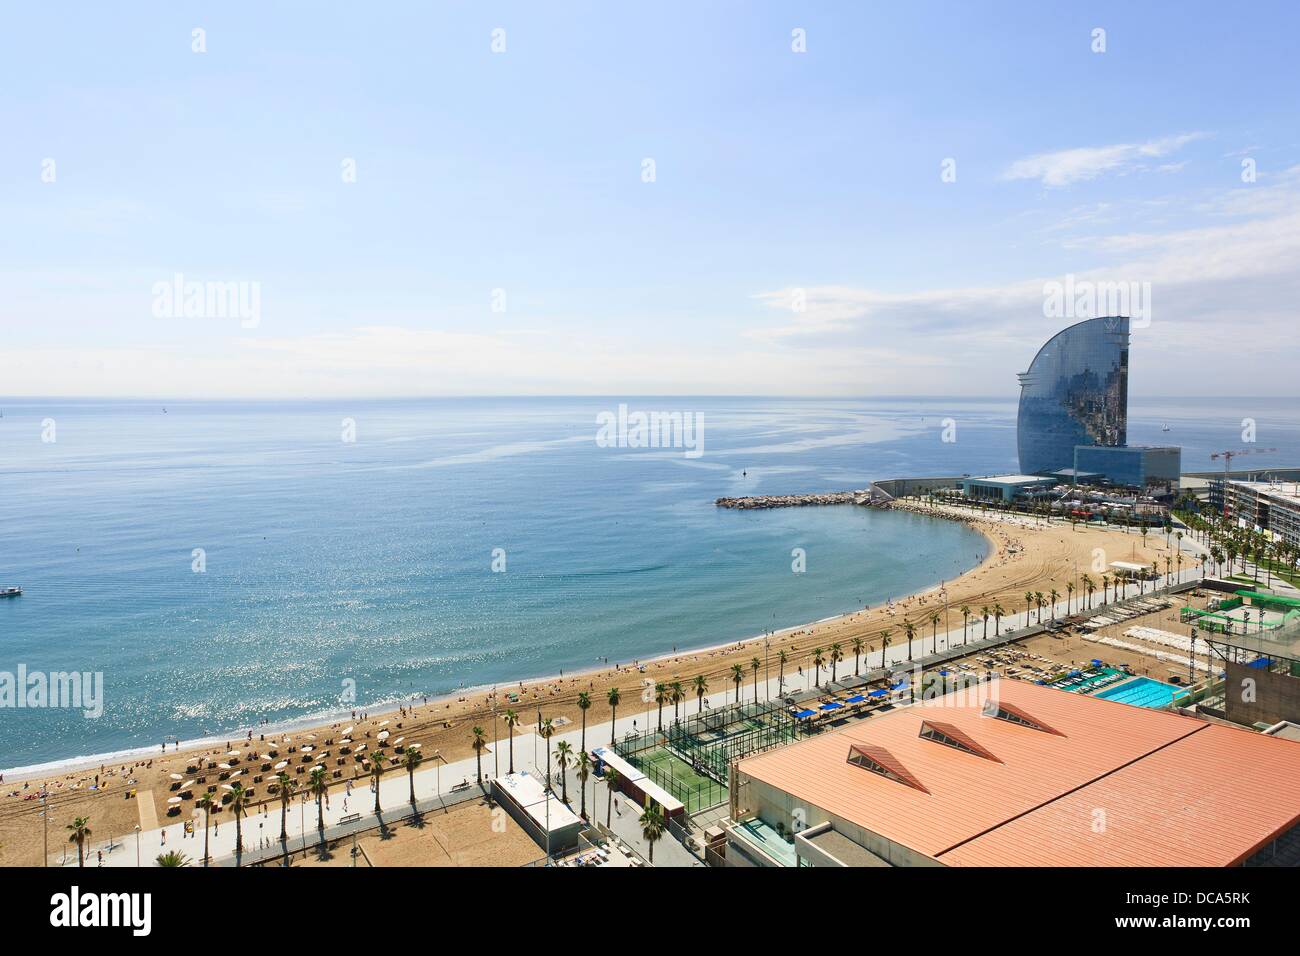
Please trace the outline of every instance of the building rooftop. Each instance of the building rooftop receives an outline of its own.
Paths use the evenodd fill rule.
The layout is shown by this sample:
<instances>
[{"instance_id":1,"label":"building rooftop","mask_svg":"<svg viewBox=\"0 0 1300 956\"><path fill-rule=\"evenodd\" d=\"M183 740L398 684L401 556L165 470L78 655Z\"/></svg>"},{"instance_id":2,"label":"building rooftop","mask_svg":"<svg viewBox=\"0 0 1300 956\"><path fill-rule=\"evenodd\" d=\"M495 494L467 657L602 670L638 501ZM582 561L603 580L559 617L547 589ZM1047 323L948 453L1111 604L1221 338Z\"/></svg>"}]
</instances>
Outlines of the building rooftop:
<instances>
[{"instance_id":1,"label":"building rooftop","mask_svg":"<svg viewBox=\"0 0 1300 956\"><path fill-rule=\"evenodd\" d=\"M1223 865L1237 863L1300 820L1300 743L1208 723L1198 719L1004 679L982 689L1002 712L990 716L973 691L957 692L741 761L740 773L793 795L798 800L949 865Z\"/></svg>"},{"instance_id":2,"label":"building rooftop","mask_svg":"<svg viewBox=\"0 0 1300 956\"><path fill-rule=\"evenodd\" d=\"M1229 484L1248 489L1258 494L1263 494L1276 499L1284 500L1291 504L1300 505L1300 483L1294 482L1271 482L1230 480Z\"/></svg>"},{"instance_id":3,"label":"building rooftop","mask_svg":"<svg viewBox=\"0 0 1300 956\"><path fill-rule=\"evenodd\" d=\"M1013 484L1040 483L1053 480L1044 476L1040 476L1017 474L1012 474L965 479L967 480L1003 484Z\"/></svg>"}]
</instances>

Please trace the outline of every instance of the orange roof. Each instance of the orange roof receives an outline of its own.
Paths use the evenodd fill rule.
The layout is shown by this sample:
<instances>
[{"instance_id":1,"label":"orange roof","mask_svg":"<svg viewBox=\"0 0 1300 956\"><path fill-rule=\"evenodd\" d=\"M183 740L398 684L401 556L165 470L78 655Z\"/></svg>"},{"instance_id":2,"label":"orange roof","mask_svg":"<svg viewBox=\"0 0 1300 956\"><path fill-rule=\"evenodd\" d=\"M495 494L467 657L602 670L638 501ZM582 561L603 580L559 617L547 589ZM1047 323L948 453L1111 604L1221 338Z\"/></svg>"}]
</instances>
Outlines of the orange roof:
<instances>
[{"instance_id":1,"label":"orange roof","mask_svg":"<svg viewBox=\"0 0 1300 956\"><path fill-rule=\"evenodd\" d=\"M1232 866L1300 821L1300 744L1236 728L1206 724L1203 729L1145 758L939 856L949 865Z\"/></svg>"},{"instance_id":2,"label":"orange roof","mask_svg":"<svg viewBox=\"0 0 1300 956\"><path fill-rule=\"evenodd\" d=\"M1015 681L999 681L980 688L1021 719L1043 724L1049 731L983 714L982 700L960 692L880 716L741 761L739 771L789 793L802 802L949 864L1209 865L1235 861L1300 817L1300 745L1187 717ZM885 751L924 791L846 762L852 744ZM923 722L942 727L948 737L996 756L996 761L919 735ZM1095 809L1106 809L1105 825L1094 834Z\"/></svg>"}]
</instances>

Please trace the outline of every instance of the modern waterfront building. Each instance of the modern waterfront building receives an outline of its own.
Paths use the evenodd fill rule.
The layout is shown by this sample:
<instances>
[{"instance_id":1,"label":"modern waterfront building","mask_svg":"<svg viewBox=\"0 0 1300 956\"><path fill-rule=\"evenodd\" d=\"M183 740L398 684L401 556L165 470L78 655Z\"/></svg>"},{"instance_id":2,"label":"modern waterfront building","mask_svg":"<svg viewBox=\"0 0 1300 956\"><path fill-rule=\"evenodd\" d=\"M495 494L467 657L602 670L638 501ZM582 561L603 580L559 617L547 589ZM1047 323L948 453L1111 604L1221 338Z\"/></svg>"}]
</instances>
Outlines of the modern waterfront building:
<instances>
[{"instance_id":1,"label":"modern waterfront building","mask_svg":"<svg viewBox=\"0 0 1300 956\"><path fill-rule=\"evenodd\" d=\"M1058 482L1054 478L1030 475L1003 475L978 478L963 478L960 483L964 496L973 500L1011 501L1019 495L1037 488L1050 488Z\"/></svg>"},{"instance_id":2,"label":"modern waterfront building","mask_svg":"<svg viewBox=\"0 0 1300 956\"><path fill-rule=\"evenodd\" d=\"M1021 390L1017 426L1018 452L1021 472L1027 475L1052 475L1068 481L1092 480L1141 489L1159 487L1171 492L1179 480L1182 453L1175 447L1127 447L1127 411L1130 325L1128 317L1113 316L1086 320L1060 331L1044 344L1020 378Z\"/></svg>"},{"instance_id":3,"label":"modern waterfront building","mask_svg":"<svg viewBox=\"0 0 1300 956\"><path fill-rule=\"evenodd\" d=\"M1017 427L1018 454L1022 474L1049 474L1074 466L1074 448L1079 445L1124 446L1127 438L1127 400L1130 334L1128 317L1105 317L1082 321L1057 333L1042 346L1026 371L1019 375L1021 390Z\"/></svg>"},{"instance_id":4,"label":"modern waterfront building","mask_svg":"<svg viewBox=\"0 0 1300 956\"><path fill-rule=\"evenodd\" d=\"M1093 446L1081 445L1074 448L1075 469L1081 473L1092 473L1102 476L1113 484L1136 488L1160 488L1169 493L1179 484L1181 465L1181 449L1177 447L1135 446Z\"/></svg>"},{"instance_id":5,"label":"modern waterfront building","mask_svg":"<svg viewBox=\"0 0 1300 956\"><path fill-rule=\"evenodd\" d=\"M1283 482L1227 480L1227 517L1241 526L1270 532L1273 538L1300 547L1300 482ZM1222 508L1225 483L1219 479L1217 498Z\"/></svg>"},{"instance_id":6,"label":"modern waterfront building","mask_svg":"<svg viewBox=\"0 0 1300 956\"><path fill-rule=\"evenodd\" d=\"M734 772L725 851L728 866L1215 866L1293 864L1300 860L1300 743L1190 717L1013 680L999 680L905 707L739 761Z\"/></svg>"}]
</instances>

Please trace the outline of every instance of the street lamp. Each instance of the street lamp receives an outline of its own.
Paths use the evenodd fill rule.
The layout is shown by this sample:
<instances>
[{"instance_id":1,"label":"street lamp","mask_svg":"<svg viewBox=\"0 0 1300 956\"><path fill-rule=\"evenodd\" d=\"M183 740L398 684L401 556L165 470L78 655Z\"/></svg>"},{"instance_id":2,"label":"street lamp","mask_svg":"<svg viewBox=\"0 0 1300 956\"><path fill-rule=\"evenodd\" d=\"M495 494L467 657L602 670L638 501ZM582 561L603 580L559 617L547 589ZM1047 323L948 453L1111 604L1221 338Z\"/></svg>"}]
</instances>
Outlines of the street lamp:
<instances>
[{"instance_id":1,"label":"street lamp","mask_svg":"<svg viewBox=\"0 0 1300 956\"><path fill-rule=\"evenodd\" d=\"M140 850L140 842L141 826L138 824L134 826L134 830L136 838L137 862L137 868L141 867Z\"/></svg>"}]
</instances>

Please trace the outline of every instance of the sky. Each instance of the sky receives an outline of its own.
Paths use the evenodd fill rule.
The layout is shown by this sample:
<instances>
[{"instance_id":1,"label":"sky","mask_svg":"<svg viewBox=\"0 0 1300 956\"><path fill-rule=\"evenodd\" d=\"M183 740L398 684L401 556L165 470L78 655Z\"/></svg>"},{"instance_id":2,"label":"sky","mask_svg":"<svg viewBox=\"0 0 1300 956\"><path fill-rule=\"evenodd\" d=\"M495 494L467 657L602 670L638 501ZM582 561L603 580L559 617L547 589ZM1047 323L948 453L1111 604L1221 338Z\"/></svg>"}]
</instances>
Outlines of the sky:
<instances>
[{"instance_id":1,"label":"sky","mask_svg":"<svg viewBox=\"0 0 1300 956\"><path fill-rule=\"evenodd\" d=\"M578 394L1009 395L1042 341L1079 317L1051 312L1050 283L1123 283L1146 318L1133 324L1132 395L1292 395L1300 342L1300 72L1295 65L1296 3L823 2L533 3L26 3L7 9L0 35L0 395L219 398Z\"/></svg>"}]
</instances>

